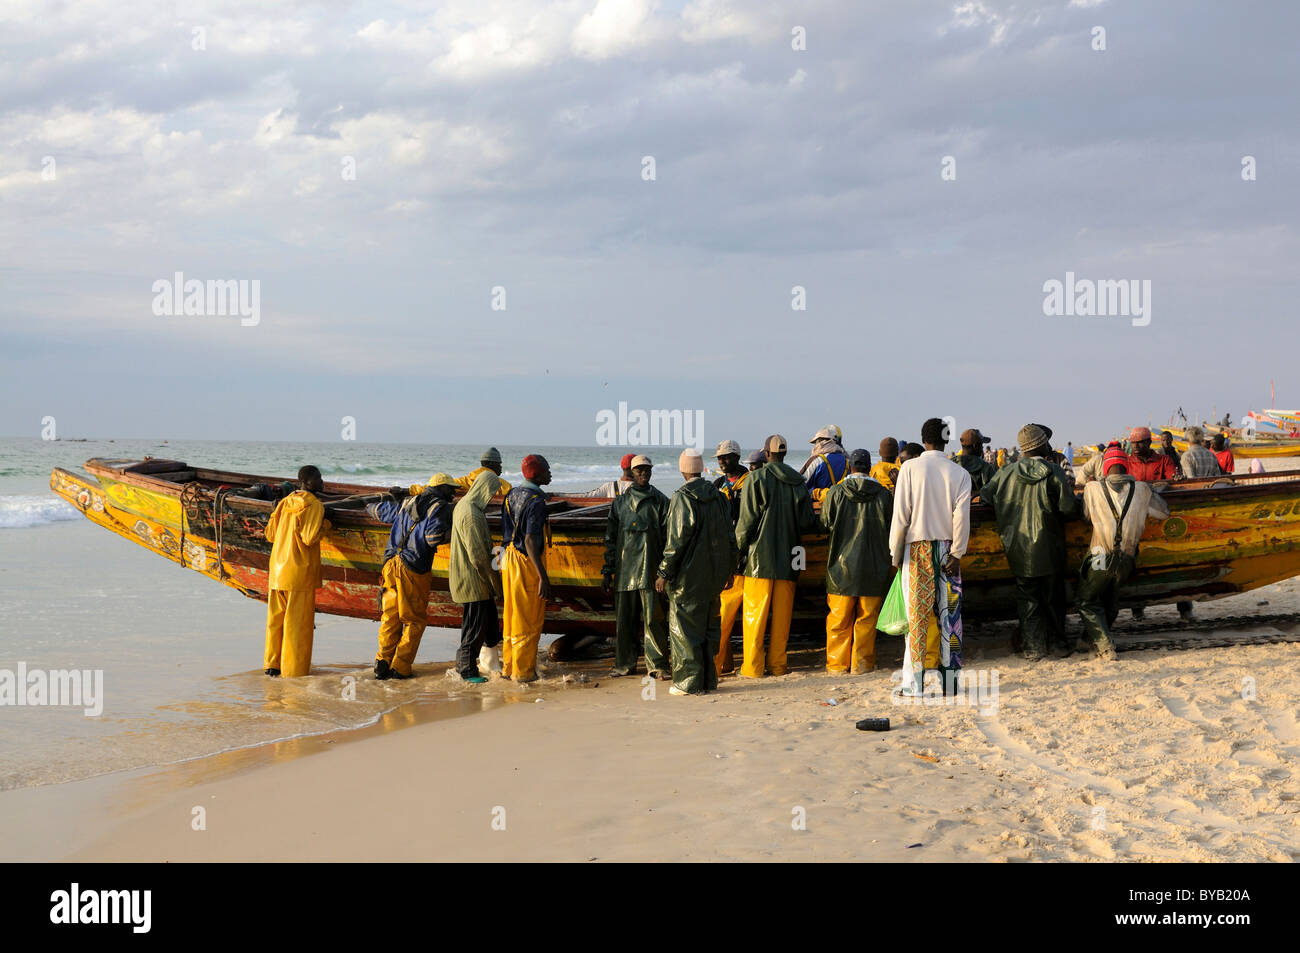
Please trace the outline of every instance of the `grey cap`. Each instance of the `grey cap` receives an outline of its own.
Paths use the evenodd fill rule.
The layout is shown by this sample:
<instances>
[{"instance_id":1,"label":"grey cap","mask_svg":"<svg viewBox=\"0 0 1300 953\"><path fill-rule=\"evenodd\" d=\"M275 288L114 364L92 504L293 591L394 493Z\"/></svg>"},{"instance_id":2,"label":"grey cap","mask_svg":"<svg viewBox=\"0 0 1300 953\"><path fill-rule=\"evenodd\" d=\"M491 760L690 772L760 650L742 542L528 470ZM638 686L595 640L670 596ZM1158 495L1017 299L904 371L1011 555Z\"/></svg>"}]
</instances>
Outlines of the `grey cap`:
<instances>
[{"instance_id":1,"label":"grey cap","mask_svg":"<svg viewBox=\"0 0 1300 953\"><path fill-rule=\"evenodd\" d=\"M731 454L740 455L741 449L740 445L734 440L725 440L718 444L715 457Z\"/></svg>"},{"instance_id":2,"label":"grey cap","mask_svg":"<svg viewBox=\"0 0 1300 953\"><path fill-rule=\"evenodd\" d=\"M481 454L480 463L486 464L489 463L501 465L502 461L502 457L498 449L494 447L490 447Z\"/></svg>"}]
</instances>

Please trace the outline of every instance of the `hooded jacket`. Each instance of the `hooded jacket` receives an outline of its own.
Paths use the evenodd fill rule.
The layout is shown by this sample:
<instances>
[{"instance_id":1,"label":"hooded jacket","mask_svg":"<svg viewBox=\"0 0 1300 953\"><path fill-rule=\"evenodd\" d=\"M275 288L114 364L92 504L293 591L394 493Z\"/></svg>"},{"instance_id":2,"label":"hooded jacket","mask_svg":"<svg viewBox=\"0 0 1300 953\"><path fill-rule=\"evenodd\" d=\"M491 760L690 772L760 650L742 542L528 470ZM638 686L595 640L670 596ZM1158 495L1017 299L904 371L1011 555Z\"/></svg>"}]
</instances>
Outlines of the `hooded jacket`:
<instances>
[{"instance_id":1,"label":"hooded jacket","mask_svg":"<svg viewBox=\"0 0 1300 953\"><path fill-rule=\"evenodd\" d=\"M449 534L452 505L438 496L432 489L424 489L419 494L409 497L399 504L388 500L366 506L369 516L391 524L390 536L384 555L385 563L396 554L413 573L421 574L430 573L437 545L447 542Z\"/></svg>"},{"instance_id":2,"label":"hooded jacket","mask_svg":"<svg viewBox=\"0 0 1300 953\"><path fill-rule=\"evenodd\" d=\"M878 597L887 595L893 576L889 539L893 506L893 494L877 481L851 475L827 492L820 511L820 522L829 535L826 581L827 594L860 597Z\"/></svg>"},{"instance_id":3,"label":"hooded jacket","mask_svg":"<svg viewBox=\"0 0 1300 953\"><path fill-rule=\"evenodd\" d=\"M305 490L298 490L281 500L272 512L265 531L265 538L273 543L268 568L268 589L287 591L306 591L318 589L322 584L322 578L319 543L325 532L332 527L328 520L324 520L324 507L315 495Z\"/></svg>"},{"instance_id":4,"label":"hooded jacket","mask_svg":"<svg viewBox=\"0 0 1300 953\"><path fill-rule=\"evenodd\" d=\"M971 491L973 496L978 495L983 487L990 481L997 472L997 468L983 459L982 455L973 455L959 454L954 460L970 474L972 484Z\"/></svg>"},{"instance_id":5,"label":"hooded jacket","mask_svg":"<svg viewBox=\"0 0 1300 953\"><path fill-rule=\"evenodd\" d=\"M605 556L602 572L615 577L614 585L617 592L652 588L664 550L665 534L670 503L669 498L653 486L639 487L633 483L612 501L607 522L605 540Z\"/></svg>"},{"instance_id":6,"label":"hooded jacket","mask_svg":"<svg viewBox=\"0 0 1300 953\"><path fill-rule=\"evenodd\" d=\"M1012 574L1021 578L1042 577L1062 572L1065 567L1065 541L1064 522L1081 516L1081 504L1074 494L1064 471L1058 466L1037 457L1026 457L1001 469L984 488L980 498L994 509L1001 538Z\"/></svg>"},{"instance_id":7,"label":"hooded jacket","mask_svg":"<svg viewBox=\"0 0 1300 953\"><path fill-rule=\"evenodd\" d=\"M818 525L808 489L799 473L784 463L772 461L749 476L742 490L740 512L735 531L735 539L741 562L741 572L748 577L791 581L797 578L797 570L793 568L796 547L800 545L801 535L816 531Z\"/></svg>"},{"instance_id":8,"label":"hooded jacket","mask_svg":"<svg viewBox=\"0 0 1300 953\"><path fill-rule=\"evenodd\" d=\"M484 469L477 477L466 494L456 505L452 515L449 551L449 586L451 599L459 605L493 598L494 590L491 584L492 560L492 539L485 512L487 504L498 492L502 482L490 470Z\"/></svg>"},{"instance_id":9,"label":"hooded jacket","mask_svg":"<svg viewBox=\"0 0 1300 953\"><path fill-rule=\"evenodd\" d=\"M698 477L687 482L674 493L669 506L664 550L657 574L668 581L668 592L677 612L717 611L717 600L726 583L734 574L737 558L729 507L724 495L702 478Z\"/></svg>"}]
</instances>

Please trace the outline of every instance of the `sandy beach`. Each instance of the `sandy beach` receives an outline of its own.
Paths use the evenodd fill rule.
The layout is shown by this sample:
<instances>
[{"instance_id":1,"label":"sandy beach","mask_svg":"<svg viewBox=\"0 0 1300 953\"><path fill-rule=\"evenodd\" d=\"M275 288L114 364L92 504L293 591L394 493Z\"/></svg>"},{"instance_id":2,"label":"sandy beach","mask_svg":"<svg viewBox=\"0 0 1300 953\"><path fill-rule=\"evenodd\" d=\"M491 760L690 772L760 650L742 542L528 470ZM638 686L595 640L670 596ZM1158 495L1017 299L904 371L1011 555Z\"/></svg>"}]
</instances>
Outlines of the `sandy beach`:
<instances>
[{"instance_id":1,"label":"sandy beach","mask_svg":"<svg viewBox=\"0 0 1300 953\"><path fill-rule=\"evenodd\" d=\"M790 675L757 681L728 678L714 696L676 698L660 683L650 698L640 679L549 675L535 691L486 686L482 704L462 703L463 717L433 717L410 705L370 728L265 746L170 767L0 794L0 831L10 859L169 861L298 860L664 860L1289 861L1300 857L1299 690L1289 675L1300 656L1297 643L1204 649L1123 651L1112 665L1082 655L1030 664L1009 652L1010 625L977 628L969 639L967 668L999 673L995 706L891 706L889 689L901 642L881 637L881 669L861 677L827 676L813 648L795 654ZM1197 608L1202 617L1300 609L1300 579ZM891 718L889 733L857 732L854 722L869 715ZM1174 618L1168 606L1148 612L1148 619ZM195 830L196 808L204 808L205 830Z\"/></svg>"}]
</instances>

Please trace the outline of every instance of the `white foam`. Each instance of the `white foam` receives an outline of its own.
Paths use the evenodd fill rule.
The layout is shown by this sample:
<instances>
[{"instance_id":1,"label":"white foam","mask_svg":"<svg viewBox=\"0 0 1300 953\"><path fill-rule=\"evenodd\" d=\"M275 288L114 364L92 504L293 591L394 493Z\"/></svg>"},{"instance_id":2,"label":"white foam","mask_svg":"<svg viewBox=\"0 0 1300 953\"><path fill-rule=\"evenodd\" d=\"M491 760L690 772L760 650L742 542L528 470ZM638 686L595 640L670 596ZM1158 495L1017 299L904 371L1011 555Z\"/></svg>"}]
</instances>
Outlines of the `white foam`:
<instances>
[{"instance_id":1,"label":"white foam","mask_svg":"<svg viewBox=\"0 0 1300 953\"><path fill-rule=\"evenodd\" d=\"M0 528L25 528L67 520L76 520L81 514L70 503L58 498L31 496L2 496L0 500Z\"/></svg>"}]
</instances>

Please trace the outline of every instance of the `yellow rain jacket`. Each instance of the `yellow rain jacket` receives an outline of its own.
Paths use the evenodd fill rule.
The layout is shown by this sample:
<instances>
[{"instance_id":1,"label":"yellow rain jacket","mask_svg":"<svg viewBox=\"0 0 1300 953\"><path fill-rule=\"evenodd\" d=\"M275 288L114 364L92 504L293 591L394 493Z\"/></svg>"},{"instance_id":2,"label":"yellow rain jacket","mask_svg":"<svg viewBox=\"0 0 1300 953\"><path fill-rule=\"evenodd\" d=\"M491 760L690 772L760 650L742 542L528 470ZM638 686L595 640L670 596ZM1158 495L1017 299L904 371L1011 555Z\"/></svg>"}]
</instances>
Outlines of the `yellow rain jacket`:
<instances>
[{"instance_id":1,"label":"yellow rain jacket","mask_svg":"<svg viewBox=\"0 0 1300 953\"><path fill-rule=\"evenodd\" d=\"M279 502L272 513L265 532L265 538L273 543L268 572L268 589L287 591L315 590L322 585L322 578L319 543L325 532L333 527L324 517L324 506L312 493L299 489Z\"/></svg>"},{"instance_id":2,"label":"yellow rain jacket","mask_svg":"<svg viewBox=\"0 0 1300 953\"><path fill-rule=\"evenodd\" d=\"M471 488L479 475L483 473L489 473L495 476L495 473L485 466L481 466L466 475L454 480L455 484L467 490ZM512 489L511 485L498 477L500 488L498 492L502 495L508 494Z\"/></svg>"}]
</instances>

